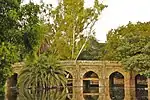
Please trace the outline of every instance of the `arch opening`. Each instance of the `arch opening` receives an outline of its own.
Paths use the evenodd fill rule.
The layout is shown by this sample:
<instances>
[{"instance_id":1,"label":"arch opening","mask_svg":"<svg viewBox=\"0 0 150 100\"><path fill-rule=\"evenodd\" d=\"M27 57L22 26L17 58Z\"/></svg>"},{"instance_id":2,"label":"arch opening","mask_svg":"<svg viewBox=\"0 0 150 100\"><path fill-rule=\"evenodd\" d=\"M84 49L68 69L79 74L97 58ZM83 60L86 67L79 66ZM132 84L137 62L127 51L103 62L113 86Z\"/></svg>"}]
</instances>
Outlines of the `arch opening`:
<instances>
[{"instance_id":1,"label":"arch opening","mask_svg":"<svg viewBox=\"0 0 150 100\"><path fill-rule=\"evenodd\" d=\"M124 77L121 73L117 72L112 73L109 77L109 86L110 90L109 88L110 98L113 100L123 100L125 96L124 87Z\"/></svg>"},{"instance_id":2,"label":"arch opening","mask_svg":"<svg viewBox=\"0 0 150 100\"><path fill-rule=\"evenodd\" d=\"M71 100L73 91L73 76L71 75L72 74L66 71L66 76L65 76L67 79L67 98L65 99L70 100Z\"/></svg>"},{"instance_id":3,"label":"arch opening","mask_svg":"<svg viewBox=\"0 0 150 100\"><path fill-rule=\"evenodd\" d=\"M84 98L85 100L89 100L90 97L90 100L97 100L99 96L99 80L98 76L95 72L91 71L87 72L86 72L83 77L83 90Z\"/></svg>"},{"instance_id":4,"label":"arch opening","mask_svg":"<svg viewBox=\"0 0 150 100\"><path fill-rule=\"evenodd\" d=\"M6 99L11 100L16 100L17 98L17 81L18 75L19 74L15 73L14 74L7 78L6 85L6 91L5 95L6 93L5 97Z\"/></svg>"},{"instance_id":5,"label":"arch opening","mask_svg":"<svg viewBox=\"0 0 150 100\"><path fill-rule=\"evenodd\" d=\"M136 98L138 100L148 100L148 89L147 78L143 75L138 74L138 75L135 76L135 84Z\"/></svg>"},{"instance_id":6,"label":"arch opening","mask_svg":"<svg viewBox=\"0 0 150 100\"><path fill-rule=\"evenodd\" d=\"M73 85L73 76L71 75L72 74L66 71L66 73L67 73L65 77L67 78L67 86L72 87Z\"/></svg>"}]
</instances>

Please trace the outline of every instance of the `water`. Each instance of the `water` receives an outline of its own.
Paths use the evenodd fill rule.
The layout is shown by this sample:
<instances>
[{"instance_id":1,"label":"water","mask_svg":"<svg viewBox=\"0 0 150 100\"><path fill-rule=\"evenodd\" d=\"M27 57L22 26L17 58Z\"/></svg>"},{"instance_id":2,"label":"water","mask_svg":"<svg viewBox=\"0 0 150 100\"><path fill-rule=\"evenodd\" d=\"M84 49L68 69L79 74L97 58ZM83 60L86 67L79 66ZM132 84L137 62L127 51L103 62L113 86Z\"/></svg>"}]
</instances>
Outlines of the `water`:
<instances>
[{"instance_id":1,"label":"water","mask_svg":"<svg viewBox=\"0 0 150 100\"><path fill-rule=\"evenodd\" d=\"M109 99L105 96L107 96L105 92L104 91L104 87L88 87L90 88L82 87L70 87L66 88L53 89L47 90L32 90L28 89L18 90L18 93L14 91L7 95L5 99L6 100L123 100L124 98L124 88L122 87L110 87L109 93L111 97L109 97ZM146 89L142 88L138 88L136 94L140 95L139 96L132 100L148 100L147 95L148 95L148 91ZM4 100L4 98L0 97L0 100Z\"/></svg>"}]
</instances>

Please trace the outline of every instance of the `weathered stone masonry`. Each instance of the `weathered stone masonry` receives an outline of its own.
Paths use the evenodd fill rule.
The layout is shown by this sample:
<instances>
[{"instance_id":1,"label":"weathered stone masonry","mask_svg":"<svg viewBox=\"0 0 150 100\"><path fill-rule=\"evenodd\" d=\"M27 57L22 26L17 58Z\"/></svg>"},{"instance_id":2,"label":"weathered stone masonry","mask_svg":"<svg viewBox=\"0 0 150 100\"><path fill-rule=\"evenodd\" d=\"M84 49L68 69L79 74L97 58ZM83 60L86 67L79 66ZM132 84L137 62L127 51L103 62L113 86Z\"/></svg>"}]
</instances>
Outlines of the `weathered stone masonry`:
<instances>
[{"instance_id":1,"label":"weathered stone masonry","mask_svg":"<svg viewBox=\"0 0 150 100\"><path fill-rule=\"evenodd\" d=\"M110 100L109 87L109 77L112 73L117 72L121 73L124 77L124 85L125 95L124 100L136 100L135 97L135 77L137 74L132 72L128 72L124 70L121 64L121 63L114 61L76 61L78 62L70 61L61 61L61 65L66 68L64 69L71 74L73 78L73 86L76 87L81 87L81 89L79 90L73 89L73 93L77 94L73 96L76 96L72 98L75 98L77 100L83 100L83 87L82 89L83 83L83 78L84 74L90 71L92 71L96 73L98 75L99 83L99 91L101 91L100 94L104 94L100 97L99 96L99 100ZM14 73L18 73L19 76L19 71L21 68L22 63L17 63L19 64L13 65ZM149 100L150 100L150 79L148 79L148 96Z\"/></svg>"}]
</instances>

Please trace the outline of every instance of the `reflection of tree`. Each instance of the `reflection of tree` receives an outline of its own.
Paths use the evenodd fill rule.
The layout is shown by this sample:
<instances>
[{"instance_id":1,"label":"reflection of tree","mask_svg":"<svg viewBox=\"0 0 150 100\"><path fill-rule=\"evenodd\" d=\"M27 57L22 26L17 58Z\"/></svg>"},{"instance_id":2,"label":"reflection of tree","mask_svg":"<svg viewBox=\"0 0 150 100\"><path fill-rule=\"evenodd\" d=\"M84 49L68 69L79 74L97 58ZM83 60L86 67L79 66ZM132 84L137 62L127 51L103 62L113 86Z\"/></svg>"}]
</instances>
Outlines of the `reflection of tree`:
<instances>
[{"instance_id":1,"label":"reflection of tree","mask_svg":"<svg viewBox=\"0 0 150 100\"><path fill-rule=\"evenodd\" d=\"M19 91L18 100L70 100L67 96L67 92L66 94L67 89L51 89L47 91L48 90L41 90L43 91L39 90L35 90L26 89L25 88L23 92L22 89L20 93Z\"/></svg>"}]
</instances>

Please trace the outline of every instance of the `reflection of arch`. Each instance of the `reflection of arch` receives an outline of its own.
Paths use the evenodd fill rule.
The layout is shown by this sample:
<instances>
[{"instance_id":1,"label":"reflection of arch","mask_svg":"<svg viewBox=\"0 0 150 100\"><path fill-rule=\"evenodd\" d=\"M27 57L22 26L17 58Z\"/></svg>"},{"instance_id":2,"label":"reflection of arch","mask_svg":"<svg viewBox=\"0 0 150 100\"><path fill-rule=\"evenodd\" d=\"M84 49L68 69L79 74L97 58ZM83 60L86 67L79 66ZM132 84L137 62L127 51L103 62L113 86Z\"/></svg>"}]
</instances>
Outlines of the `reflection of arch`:
<instances>
[{"instance_id":1,"label":"reflection of arch","mask_svg":"<svg viewBox=\"0 0 150 100\"><path fill-rule=\"evenodd\" d=\"M85 93L99 93L99 87L98 89L99 85L99 80L98 76L95 72L91 71L86 72L83 76L83 88L84 86L83 91Z\"/></svg>"},{"instance_id":2,"label":"reflection of arch","mask_svg":"<svg viewBox=\"0 0 150 100\"><path fill-rule=\"evenodd\" d=\"M111 99L114 100L123 100L125 95L124 90L124 77L120 72L116 71L117 72L113 72L109 77L109 87L110 89L109 90Z\"/></svg>"},{"instance_id":3,"label":"reflection of arch","mask_svg":"<svg viewBox=\"0 0 150 100\"><path fill-rule=\"evenodd\" d=\"M148 92L147 88L148 88L147 82L147 78L144 76L139 74L135 76L135 86L136 94L136 98L139 100L148 100Z\"/></svg>"}]
</instances>

